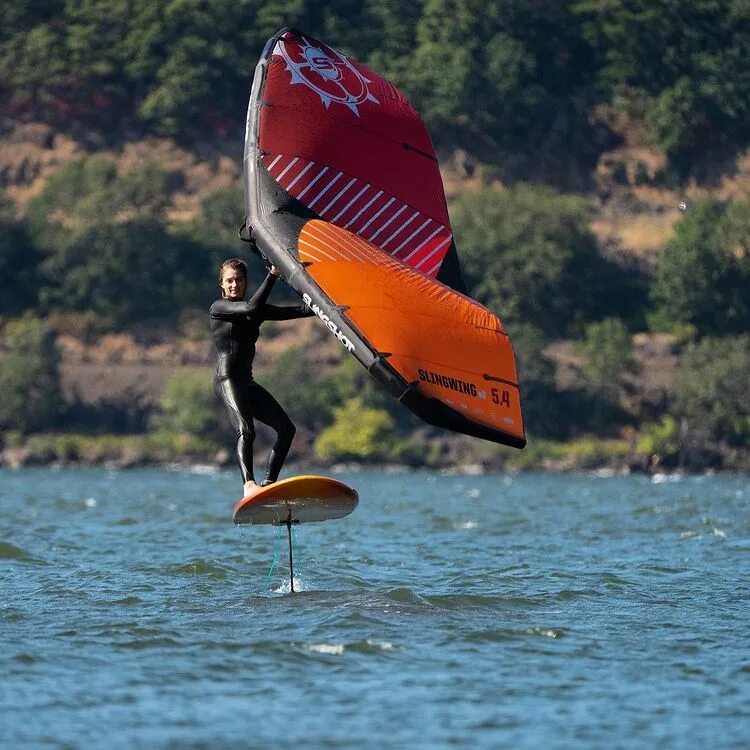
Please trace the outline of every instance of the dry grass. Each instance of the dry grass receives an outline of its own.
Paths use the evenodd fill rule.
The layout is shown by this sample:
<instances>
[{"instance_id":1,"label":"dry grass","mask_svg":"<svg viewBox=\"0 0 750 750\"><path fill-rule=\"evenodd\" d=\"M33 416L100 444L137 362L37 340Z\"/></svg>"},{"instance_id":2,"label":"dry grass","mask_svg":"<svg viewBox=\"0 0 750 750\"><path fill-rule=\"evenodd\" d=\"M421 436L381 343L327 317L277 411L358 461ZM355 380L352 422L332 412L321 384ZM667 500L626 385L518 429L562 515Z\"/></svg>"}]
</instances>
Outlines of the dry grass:
<instances>
[{"instance_id":1,"label":"dry grass","mask_svg":"<svg viewBox=\"0 0 750 750\"><path fill-rule=\"evenodd\" d=\"M601 244L616 244L622 252L641 256L657 252L673 236L674 226L681 216L680 211L676 210L657 214L633 214L625 213L607 216L597 216L589 226Z\"/></svg>"}]
</instances>

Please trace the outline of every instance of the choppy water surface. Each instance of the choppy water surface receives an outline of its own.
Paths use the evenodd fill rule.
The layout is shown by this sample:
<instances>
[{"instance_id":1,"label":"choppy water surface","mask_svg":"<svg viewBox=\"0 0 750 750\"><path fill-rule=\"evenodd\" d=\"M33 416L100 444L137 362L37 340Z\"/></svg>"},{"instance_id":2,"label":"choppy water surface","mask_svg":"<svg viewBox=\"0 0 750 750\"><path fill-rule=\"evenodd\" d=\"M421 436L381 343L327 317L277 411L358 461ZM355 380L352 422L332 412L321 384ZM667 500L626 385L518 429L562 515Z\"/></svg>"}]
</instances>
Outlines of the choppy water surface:
<instances>
[{"instance_id":1,"label":"choppy water surface","mask_svg":"<svg viewBox=\"0 0 750 750\"><path fill-rule=\"evenodd\" d=\"M161 747L464 748L747 747L750 743L750 493L748 478L691 477L666 481L585 476L451 476L367 473L337 475L360 490L360 508L348 519L299 527L295 595L289 592L285 536L280 539L277 569L268 577L278 534L273 527L235 528L229 519L238 481L234 472L28 470L0 473L0 742L7 747Z\"/></svg>"}]
</instances>

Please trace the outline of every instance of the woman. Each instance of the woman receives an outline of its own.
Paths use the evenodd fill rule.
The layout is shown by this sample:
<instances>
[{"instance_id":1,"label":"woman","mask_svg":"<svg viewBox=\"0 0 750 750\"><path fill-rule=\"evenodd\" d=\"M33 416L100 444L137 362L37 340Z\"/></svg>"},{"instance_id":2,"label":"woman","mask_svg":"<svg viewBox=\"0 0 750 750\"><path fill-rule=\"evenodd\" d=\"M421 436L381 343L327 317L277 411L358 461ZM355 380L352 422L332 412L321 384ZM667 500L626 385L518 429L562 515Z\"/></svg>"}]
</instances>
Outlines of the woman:
<instances>
[{"instance_id":1,"label":"woman","mask_svg":"<svg viewBox=\"0 0 750 750\"><path fill-rule=\"evenodd\" d=\"M263 486L276 481L296 431L295 426L274 397L253 379L252 366L260 325L266 320L287 320L306 317L313 313L303 305L293 306L268 305L266 301L279 274L273 265L264 281L250 299L244 301L247 282L247 267L243 261L235 258L225 261L221 267L219 277L222 298L214 302L210 309L210 324L213 340L217 350L217 364L214 379L214 389L224 404L237 433L237 456L244 483L244 494L249 495L257 486L253 472L254 418L271 427L277 432L277 438L269 456Z\"/></svg>"}]
</instances>

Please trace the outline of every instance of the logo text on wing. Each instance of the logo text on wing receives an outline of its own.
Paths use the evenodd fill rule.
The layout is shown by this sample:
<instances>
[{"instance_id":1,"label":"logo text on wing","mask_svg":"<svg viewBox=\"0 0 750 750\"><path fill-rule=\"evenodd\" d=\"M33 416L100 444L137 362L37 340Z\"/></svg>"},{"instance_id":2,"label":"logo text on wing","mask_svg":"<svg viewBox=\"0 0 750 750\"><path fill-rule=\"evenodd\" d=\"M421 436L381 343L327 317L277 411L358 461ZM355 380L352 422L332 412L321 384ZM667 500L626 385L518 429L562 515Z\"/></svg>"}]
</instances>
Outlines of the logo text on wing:
<instances>
[{"instance_id":1,"label":"logo text on wing","mask_svg":"<svg viewBox=\"0 0 750 750\"><path fill-rule=\"evenodd\" d=\"M319 305L315 304L309 294L303 293L302 298L304 302L319 318L349 352L355 352L355 347L348 338L336 325L325 312L321 309Z\"/></svg>"}]
</instances>

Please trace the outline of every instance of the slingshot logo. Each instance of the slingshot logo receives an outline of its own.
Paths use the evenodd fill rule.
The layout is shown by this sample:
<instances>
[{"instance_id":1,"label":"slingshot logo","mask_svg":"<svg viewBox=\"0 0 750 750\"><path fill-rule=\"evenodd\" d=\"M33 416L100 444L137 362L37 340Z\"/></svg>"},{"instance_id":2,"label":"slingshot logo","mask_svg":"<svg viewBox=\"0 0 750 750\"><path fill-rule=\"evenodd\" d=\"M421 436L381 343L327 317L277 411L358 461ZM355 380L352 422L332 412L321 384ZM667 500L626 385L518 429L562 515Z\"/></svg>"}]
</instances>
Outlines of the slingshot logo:
<instances>
[{"instance_id":1,"label":"slingshot logo","mask_svg":"<svg viewBox=\"0 0 750 750\"><path fill-rule=\"evenodd\" d=\"M303 293L302 298L304 302L321 320L326 326L336 337L345 348L350 352L354 352L355 348L351 342L335 324L330 318L318 305L313 303L312 298L307 293Z\"/></svg>"},{"instance_id":2,"label":"slingshot logo","mask_svg":"<svg viewBox=\"0 0 750 750\"><path fill-rule=\"evenodd\" d=\"M327 110L333 101L346 106L359 117L358 106L367 101L377 104L381 103L369 91L367 84L371 82L362 75L345 56L321 43L317 47L304 37L300 36L299 40L282 38L276 45L276 51L284 60L291 75L291 84L303 84L318 94Z\"/></svg>"}]
</instances>

